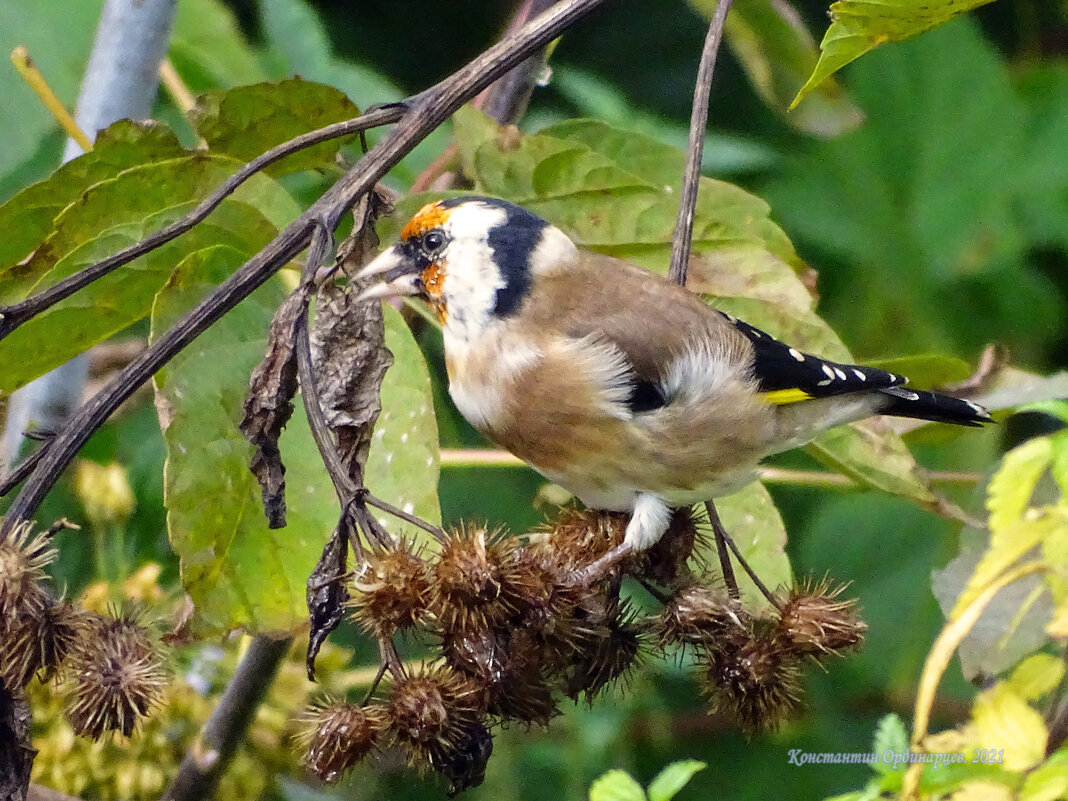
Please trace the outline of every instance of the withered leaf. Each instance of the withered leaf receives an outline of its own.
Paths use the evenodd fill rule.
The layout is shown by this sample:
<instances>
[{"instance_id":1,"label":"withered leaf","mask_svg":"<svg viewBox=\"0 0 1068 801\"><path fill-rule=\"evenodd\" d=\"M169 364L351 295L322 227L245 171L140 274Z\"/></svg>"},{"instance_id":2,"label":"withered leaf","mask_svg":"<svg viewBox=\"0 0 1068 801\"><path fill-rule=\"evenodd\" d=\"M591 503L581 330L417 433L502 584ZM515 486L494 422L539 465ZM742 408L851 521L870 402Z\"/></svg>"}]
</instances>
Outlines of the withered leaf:
<instances>
[{"instance_id":1,"label":"withered leaf","mask_svg":"<svg viewBox=\"0 0 1068 801\"><path fill-rule=\"evenodd\" d=\"M295 351L295 334L297 321L305 311L310 293L310 284L304 281L276 310L269 331L268 347L263 359L252 373L240 428L243 434L256 448L250 466L261 487L265 515L271 528L284 527L286 520L284 466L278 444L281 433L293 412L292 400L297 388L297 365Z\"/></svg>"},{"instance_id":2,"label":"withered leaf","mask_svg":"<svg viewBox=\"0 0 1068 801\"><path fill-rule=\"evenodd\" d=\"M306 660L307 673L309 680L315 681L315 660L324 640L340 623L344 615L344 607L350 595L343 579L347 570L347 557L348 549L347 538L339 525L325 545L317 565L310 575L307 584L306 598L309 611L310 629Z\"/></svg>"}]
</instances>

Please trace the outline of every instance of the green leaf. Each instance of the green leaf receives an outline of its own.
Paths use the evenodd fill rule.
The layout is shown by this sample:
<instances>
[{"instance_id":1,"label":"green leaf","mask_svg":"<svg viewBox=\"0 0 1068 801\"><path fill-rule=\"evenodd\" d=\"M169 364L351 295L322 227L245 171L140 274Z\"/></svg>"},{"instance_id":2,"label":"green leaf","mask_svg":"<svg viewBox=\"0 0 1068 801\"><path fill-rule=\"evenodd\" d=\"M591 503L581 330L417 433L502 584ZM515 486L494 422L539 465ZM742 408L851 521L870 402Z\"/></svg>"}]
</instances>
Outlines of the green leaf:
<instances>
[{"instance_id":1,"label":"green leaf","mask_svg":"<svg viewBox=\"0 0 1068 801\"><path fill-rule=\"evenodd\" d=\"M276 218L287 208L295 215L293 201L279 186L264 176L254 176L191 232L109 274L21 326L0 342L0 358L8 367L0 377L0 390L13 390L147 315L155 293L163 286L175 264L191 252L226 241L250 257L274 237L278 227L259 210L268 208ZM93 186L56 218L54 231L20 270L28 278L38 277L35 292L131 244L187 213L194 203L216 187L234 167L231 161L197 155L137 166Z\"/></svg>"},{"instance_id":2,"label":"green leaf","mask_svg":"<svg viewBox=\"0 0 1068 801\"><path fill-rule=\"evenodd\" d=\"M333 490L306 425L299 403L280 443L287 470L287 528L269 530L261 508L260 490L248 467L252 449L238 429L249 374L265 350L265 336L273 309L285 294L276 280L258 290L187 347L156 376L157 397L168 453L164 481L170 540L181 561L182 582L195 603L200 623L209 629L226 631L240 626L258 632L294 632L306 619L303 584L315 565L324 540L336 522ZM192 254L180 263L153 308L153 339L243 261L245 255L224 246Z\"/></svg>"},{"instance_id":3,"label":"green leaf","mask_svg":"<svg viewBox=\"0 0 1068 801\"><path fill-rule=\"evenodd\" d=\"M960 14L987 3L992 0L885 0L875 3L864 0L838 0L829 7L832 21L820 45L821 55L811 75L791 104L791 109L836 71L862 55L885 43L906 39L947 21Z\"/></svg>"},{"instance_id":4,"label":"green leaf","mask_svg":"<svg viewBox=\"0 0 1068 801\"><path fill-rule=\"evenodd\" d=\"M690 780L696 773L706 768L708 764L695 760L682 760L669 764L649 783L648 794L649 801L670 801Z\"/></svg>"},{"instance_id":5,"label":"green leaf","mask_svg":"<svg viewBox=\"0 0 1068 801\"><path fill-rule=\"evenodd\" d=\"M593 782L590 787L589 794L589 801L647 801L646 795L640 784L624 771L616 769L608 771Z\"/></svg>"},{"instance_id":6,"label":"green leaf","mask_svg":"<svg viewBox=\"0 0 1068 801\"><path fill-rule=\"evenodd\" d=\"M169 57L180 74L194 92L259 82L269 77L262 64L259 56L244 37L233 14L221 0L183 0L177 4L173 29L169 45Z\"/></svg>"},{"instance_id":7,"label":"green leaf","mask_svg":"<svg viewBox=\"0 0 1068 801\"><path fill-rule=\"evenodd\" d=\"M872 764L872 768L878 773L886 774L894 772L893 763L888 763L880 758L887 750L898 753L908 750L909 746L908 734L903 720L897 714L886 714L878 723L875 731L872 748L872 752L879 758Z\"/></svg>"},{"instance_id":8,"label":"green leaf","mask_svg":"<svg viewBox=\"0 0 1068 801\"><path fill-rule=\"evenodd\" d=\"M626 128L671 146L677 153L687 147L689 132L687 126L656 113L636 108L614 84L592 73L573 67L557 64L552 70L552 87L576 108L579 116L598 120L608 125ZM707 174L743 173L769 169L778 159L778 154L769 146L750 138L719 132L707 132L702 153L702 170Z\"/></svg>"},{"instance_id":9,"label":"green leaf","mask_svg":"<svg viewBox=\"0 0 1068 801\"><path fill-rule=\"evenodd\" d=\"M905 498L926 507L935 501L935 494L914 470L916 464L912 455L899 436L882 429L878 421L865 421L832 429L822 434L806 447L807 451L823 464L848 476L859 484Z\"/></svg>"},{"instance_id":10,"label":"green leaf","mask_svg":"<svg viewBox=\"0 0 1068 801\"><path fill-rule=\"evenodd\" d=\"M55 218L95 183L112 177L118 172L138 165L173 159L184 155L184 151L174 134L164 126L148 123L134 123L123 119L100 132L92 151L63 165L48 178L25 188L0 207L0 230L7 232L0 242L0 300L6 303L17 299L37 278L25 265L20 265L52 230Z\"/></svg>"},{"instance_id":11,"label":"green leaf","mask_svg":"<svg viewBox=\"0 0 1068 801\"><path fill-rule=\"evenodd\" d=\"M246 163L268 149L309 131L358 116L359 110L345 95L332 87L295 78L275 83L261 83L225 91L207 92L198 98L197 105L190 113L190 122L214 153L227 155ZM301 151L273 164L265 170L270 175L277 176L301 170L335 166L335 160L339 149L346 139L336 139Z\"/></svg>"},{"instance_id":12,"label":"green leaf","mask_svg":"<svg viewBox=\"0 0 1068 801\"><path fill-rule=\"evenodd\" d=\"M836 83L829 81L822 83L805 106L787 113L787 107L817 64L818 56L815 44L804 23L791 6L766 0L741 0L733 5L725 25L726 40L761 99L790 125L804 132L823 137L831 137L853 129L863 121L863 115ZM690 0L690 4L708 20L716 8L716 0Z\"/></svg>"},{"instance_id":13,"label":"green leaf","mask_svg":"<svg viewBox=\"0 0 1068 801\"><path fill-rule=\"evenodd\" d=\"M1001 464L988 485L986 505L990 514L991 544L1011 525L1019 521L1031 502L1031 498L1039 479L1049 466L1054 455L1050 437L1038 437L1028 441L1005 454Z\"/></svg>"},{"instance_id":14,"label":"green leaf","mask_svg":"<svg viewBox=\"0 0 1068 801\"><path fill-rule=\"evenodd\" d=\"M168 451L165 473L165 498L171 542L181 561L182 581L195 603L201 624L215 631L241 627L260 632L293 632L306 622L305 583L338 516L337 501L299 403L280 440L287 481L287 527L269 530L262 510L260 489L249 469L252 449L238 428L249 375L264 353L270 317L286 293L277 279L260 288L196 340L156 375L157 395ZM397 313L387 316L387 344L397 357L382 385L383 410L365 475L368 487L380 498L438 523L436 430L429 402L429 383L421 355ZM243 261L244 254L222 245L189 255L180 264L153 307L153 338ZM393 521L386 521L391 531L405 531Z\"/></svg>"},{"instance_id":15,"label":"green leaf","mask_svg":"<svg viewBox=\"0 0 1068 801\"><path fill-rule=\"evenodd\" d=\"M911 386L928 388L942 386L963 380L971 375L974 369L966 360L940 354L919 354L895 358L866 360L865 364L908 377Z\"/></svg>"},{"instance_id":16,"label":"green leaf","mask_svg":"<svg viewBox=\"0 0 1068 801\"><path fill-rule=\"evenodd\" d=\"M715 505L723 524L749 564L766 586L772 589L792 584L790 564L785 549L787 534L779 512L766 488L760 482L754 482L739 492L717 499ZM767 606L766 599L744 571L736 570L736 575L743 598L749 608ZM708 564L718 564L713 544L703 556Z\"/></svg>"},{"instance_id":17,"label":"green leaf","mask_svg":"<svg viewBox=\"0 0 1068 801\"><path fill-rule=\"evenodd\" d=\"M383 304L386 342L394 357L394 363L386 373L381 388L382 411L376 426L366 468L365 484L372 494L435 525L440 525L441 519L438 496L439 449L429 372L421 352L401 314L387 304ZM401 521L381 518L389 530L434 547L435 541L423 530Z\"/></svg>"}]
</instances>

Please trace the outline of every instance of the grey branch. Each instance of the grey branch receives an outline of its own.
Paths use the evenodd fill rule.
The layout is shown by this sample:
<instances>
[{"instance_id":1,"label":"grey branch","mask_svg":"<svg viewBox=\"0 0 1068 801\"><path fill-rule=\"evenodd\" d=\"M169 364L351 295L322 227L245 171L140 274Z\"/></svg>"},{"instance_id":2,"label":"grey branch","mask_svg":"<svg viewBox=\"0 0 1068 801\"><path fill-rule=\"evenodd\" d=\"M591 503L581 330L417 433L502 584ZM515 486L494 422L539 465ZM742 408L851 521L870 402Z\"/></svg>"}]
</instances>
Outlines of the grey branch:
<instances>
[{"instance_id":1,"label":"grey branch","mask_svg":"<svg viewBox=\"0 0 1068 801\"><path fill-rule=\"evenodd\" d=\"M218 704L201 732L198 743L187 752L172 783L164 795L165 801L190 801L212 797L255 713L267 692L291 644L291 639L274 640L264 636L254 638Z\"/></svg>"},{"instance_id":2,"label":"grey branch","mask_svg":"<svg viewBox=\"0 0 1068 801\"><path fill-rule=\"evenodd\" d=\"M685 285L691 246L691 241L703 154L703 148L708 115L708 106L714 69L723 32L724 25L732 0L719 0L711 21L705 42L699 67L692 109L689 134L687 160L680 199L678 215L674 231L669 278L680 285Z\"/></svg>"}]
</instances>

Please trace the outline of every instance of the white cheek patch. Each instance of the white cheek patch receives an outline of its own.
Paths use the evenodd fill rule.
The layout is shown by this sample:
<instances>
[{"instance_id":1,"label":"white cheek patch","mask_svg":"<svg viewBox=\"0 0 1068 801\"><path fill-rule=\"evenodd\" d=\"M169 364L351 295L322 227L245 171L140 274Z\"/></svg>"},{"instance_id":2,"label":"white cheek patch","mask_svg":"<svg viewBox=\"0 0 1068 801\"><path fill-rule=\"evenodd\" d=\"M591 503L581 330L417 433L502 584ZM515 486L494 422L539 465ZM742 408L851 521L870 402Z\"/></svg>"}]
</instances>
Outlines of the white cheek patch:
<instances>
[{"instance_id":1,"label":"white cheek patch","mask_svg":"<svg viewBox=\"0 0 1068 801\"><path fill-rule=\"evenodd\" d=\"M504 285L504 281L492 258L492 251L486 239L456 239L450 244L446 256L443 298L447 312L446 325L458 339L473 340L490 322L498 290Z\"/></svg>"}]
</instances>

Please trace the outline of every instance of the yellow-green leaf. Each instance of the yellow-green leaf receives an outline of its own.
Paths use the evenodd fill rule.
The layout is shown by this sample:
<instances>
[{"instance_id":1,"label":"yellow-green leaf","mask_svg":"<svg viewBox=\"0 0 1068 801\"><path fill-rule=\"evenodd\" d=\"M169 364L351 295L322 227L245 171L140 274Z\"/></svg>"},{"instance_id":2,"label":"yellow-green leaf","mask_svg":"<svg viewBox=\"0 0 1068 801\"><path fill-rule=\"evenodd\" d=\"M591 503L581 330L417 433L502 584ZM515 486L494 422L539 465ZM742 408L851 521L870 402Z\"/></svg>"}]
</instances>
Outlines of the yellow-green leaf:
<instances>
[{"instance_id":1,"label":"yellow-green leaf","mask_svg":"<svg viewBox=\"0 0 1068 801\"><path fill-rule=\"evenodd\" d=\"M1029 768L1044 757L1048 733L1041 715L1034 709L1007 683L1000 683L978 695L973 706L973 722L977 738L976 747L1004 751L1004 767L1011 771L1019 771Z\"/></svg>"},{"instance_id":2,"label":"yellow-green leaf","mask_svg":"<svg viewBox=\"0 0 1068 801\"><path fill-rule=\"evenodd\" d=\"M1006 453L1001 464L989 483L986 503L990 516L990 526L992 533L992 544L998 533L1019 520L1029 505L1037 482L1051 462L1053 451L1049 437L1036 437Z\"/></svg>"},{"instance_id":3,"label":"yellow-green leaf","mask_svg":"<svg viewBox=\"0 0 1068 801\"><path fill-rule=\"evenodd\" d=\"M168 453L164 481L169 533L174 550L180 556L182 580L196 607L198 623L212 631L239 627L258 632L293 632L306 623L305 584L339 515L337 500L299 402L279 441L286 472L287 527L269 529L262 509L261 490L249 468L252 448L238 428L251 371L263 356L271 315L286 293L278 279L261 287L186 348L156 376L157 395ZM365 475L366 485L380 498L438 523L436 438L426 368L410 333L393 311L387 318L386 343L396 356L382 387L383 408ZM225 245L192 254L180 263L152 308L155 337L245 259L244 254ZM386 520L390 531L402 531L394 520Z\"/></svg>"},{"instance_id":4,"label":"yellow-green leaf","mask_svg":"<svg viewBox=\"0 0 1068 801\"><path fill-rule=\"evenodd\" d=\"M1034 701L1052 690L1058 685L1065 673L1065 668L1063 660L1047 653L1038 653L1027 658L1016 667L1007 681L1010 687L1023 698L1028 701Z\"/></svg>"},{"instance_id":5,"label":"yellow-green leaf","mask_svg":"<svg viewBox=\"0 0 1068 801\"><path fill-rule=\"evenodd\" d=\"M343 93L332 87L298 78L275 82L266 82L239 87L226 91L211 91L198 96L196 107L187 115L195 130L207 143L213 153L228 155L240 161L249 161L272 147L312 130L358 116L359 110ZM266 168L267 175L277 176L300 170L333 166L339 149L346 140L340 137L300 151Z\"/></svg>"},{"instance_id":6,"label":"yellow-green leaf","mask_svg":"<svg viewBox=\"0 0 1068 801\"><path fill-rule=\"evenodd\" d=\"M382 409L375 430L365 472L365 483L372 494L428 522L440 524L437 477L439 468L438 432L434 414L429 372L421 351L400 314L388 304L383 304L386 344L394 355L394 363L385 374L380 392ZM392 532L433 545L432 538L423 530L398 520L381 517L383 524Z\"/></svg>"},{"instance_id":7,"label":"yellow-green leaf","mask_svg":"<svg viewBox=\"0 0 1068 801\"><path fill-rule=\"evenodd\" d=\"M671 801L696 773L706 768L708 764L695 760L680 760L665 767L650 783L648 789L649 801Z\"/></svg>"},{"instance_id":8,"label":"yellow-green leaf","mask_svg":"<svg viewBox=\"0 0 1068 801\"><path fill-rule=\"evenodd\" d=\"M608 771L593 782L590 787L589 794L589 801L648 801L642 786L626 772L617 769Z\"/></svg>"},{"instance_id":9,"label":"yellow-green leaf","mask_svg":"<svg viewBox=\"0 0 1068 801\"><path fill-rule=\"evenodd\" d=\"M1036 513L1027 519L1021 519L997 532L993 532L987 549L980 560L966 586L958 598L949 619L956 619L987 586L1011 567L1021 558L1064 524L1056 515Z\"/></svg>"},{"instance_id":10,"label":"yellow-green leaf","mask_svg":"<svg viewBox=\"0 0 1068 801\"><path fill-rule=\"evenodd\" d=\"M820 46L821 54L814 70L791 104L791 109L836 71L881 44L906 39L992 0L878 0L839 0L830 6L832 21Z\"/></svg>"}]
</instances>

